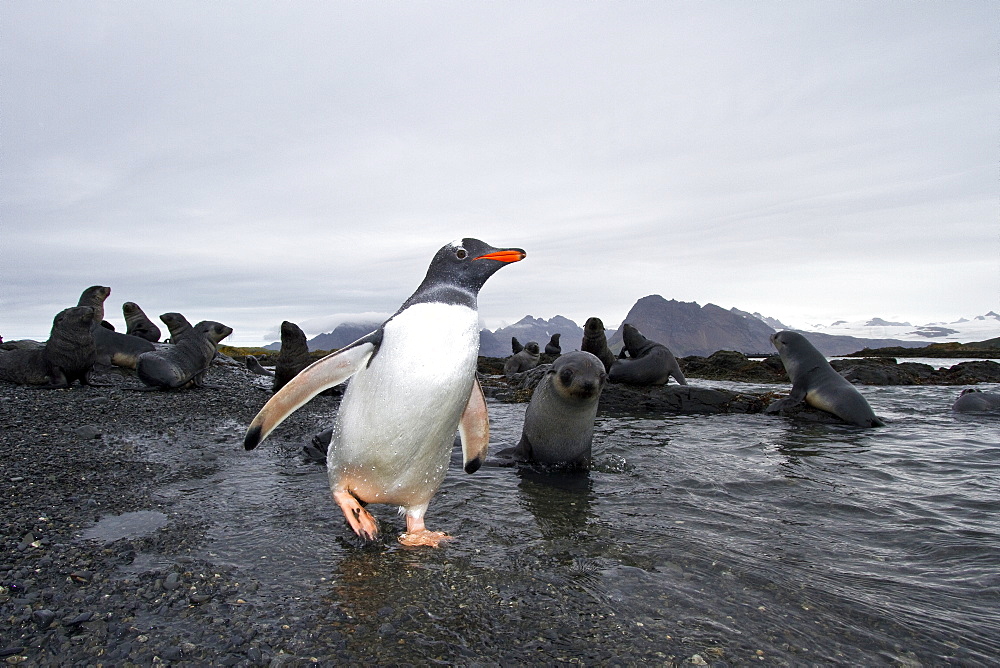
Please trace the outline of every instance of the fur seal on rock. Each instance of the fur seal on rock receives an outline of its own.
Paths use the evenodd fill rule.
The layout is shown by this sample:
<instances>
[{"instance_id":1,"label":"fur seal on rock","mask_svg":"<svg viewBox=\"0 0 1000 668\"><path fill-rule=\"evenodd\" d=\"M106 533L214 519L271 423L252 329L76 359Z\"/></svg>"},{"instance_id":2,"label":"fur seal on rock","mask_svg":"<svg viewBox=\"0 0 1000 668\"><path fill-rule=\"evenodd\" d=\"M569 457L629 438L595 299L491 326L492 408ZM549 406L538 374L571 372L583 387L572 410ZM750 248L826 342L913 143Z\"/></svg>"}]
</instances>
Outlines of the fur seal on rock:
<instances>
[{"instance_id":1,"label":"fur seal on rock","mask_svg":"<svg viewBox=\"0 0 1000 668\"><path fill-rule=\"evenodd\" d=\"M539 346L537 342L527 342L521 351L513 355L505 361L504 368L504 374L508 376L535 368L539 364L540 360Z\"/></svg>"},{"instance_id":2,"label":"fur seal on rock","mask_svg":"<svg viewBox=\"0 0 1000 668\"><path fill-rule=\"evenodd\" d=\"M970 388L963 390L952 406L952 411L959 412L981 412L1000 411L1000 393L990 392Z\"/></svg>"},{"instance_id":3,"label":"fur seal on rock","mask_svg":"<svg viewBox=\"0 0 1000 668\"><path fill-rule=\"evenodd\" d=\"M603 322L600 318L592 317L585 322L583 338L581 345L581 350L593 354L601 360L605 367L606 372L609 372L616 359L614 355L608 347L605 329Z\"/></svg>"},{"instance_id":4,"label":"fur seal on rock","mask_svg":"<svg viewBox=\"0 0 1000 668\"><path fill-rule=\"evenodd\" d=\"M281 345L275 366L274 380L272 386L272 391L277 392L311 363L306 335L297 324L289 321L283 321L280 329Z\"/></svg>"},{"instance_id":5,"label":"fur seal on rock","mask_svg":"<svg viewBox=\"0 0 1000 668\"><path fill-rule=\"evenodd\" d=\"M232 333L232 329L220 323L212 321L201 321L177 343L158 350L144 353L139 356L136 370L138 376L147 386L157 389L178 389L203 385L203 374L209 367L217 351L217 344Z\"/></svg>"},{"instance_id":6,"label":"fur seal on rock","mask_svg":"<svg viewBox=\"0 0 1000 668\"><path fill-rule=\"evenodd\" d=\"M623 327L624 350L628 351L629 358L618 358L609 371L609 382L639 385L666 385L671 375L681 385L688 385L686 380L674 355L665 345L647 339L633 326L626 323Z\"/></svg>"},{"instance_id":7,"label":"fur seal on rock","mask_svg":"<svg viewBox=\"0 0 1000 668\"><path fill-rule=\"evenodd\" d=\"M250 371L257 374L272 377L276 374L275 373L263 367L255 356L251 355L247 355L245 359L246 368Z\"/></svg>"},{"instance_id":8,"label":"fur seal on rock","mask_svg":"<svg viewBox=\"0 0 1000 668\"><path fill-rule=\"evenodd\" d=\"M477 239L468 238L445 245L434 255L423 281L396 313L372 333L310 365L270 398L252 422L243 441L247 450L253 449L285 418L323 390L350 379L338 412L326 458L332 495L355 533L371 540L379 533L375 518L362 506L367 503L397 504L406 514L407 531L398 538L402 544L437 546L447 535L426 529L423 518L448 469L456 429L461 437L465 472L472 473L480 467L488 449L489 431L486 402L476 377L479 341L478 292L494 272L525 257L523 249L496 249Z\"/></svg>"},{"instance_id":9,"label":"fur seal on rock","mask_svg":"<svg viewBox=\"0 0 1000 668\"><path fill-rule=\"evenodd\" d=\"M35 385L47 389L67 388L76 380L82 385L91 385L90 376L97 358L93 332L95 321L95 310L88 306L66 308L55 316L49 338L42 348L12 350L0 353L0 379L21 384Z\"/></svg>"},{"instance_id":10,"label":"fur seal on rock","mask_svg":"<svg viewBox=\"0 0 1000 668\"><path fill-rule=\"evenodd\" d=\"M535 389L525 413L521 439L517 446L500 452L498 455L513 455L515 459L546 464L557 464L586 469L591 461L594 424L601 392L607 378L603 363L590 352L573 351L559 357L545 374Z\"/></svg>"},{"instance_id":11,"label":"fur seal on rock","mask_svg":"<svg viewBox=\"0 0 1000 668\"><path fill-rule=\"evenodd\" d=\"M170 312L159 315L160 319L164 322L170 332L169 343L176 344L185 336L191 332L193 328L189 321L180 313Z\"/></svg>"},{"instance_id":12,"label":"fur seal on rock","mask_svg":"<svg viewBox=\"0 0 1000 668\"><path fill-rule=\"evenodd\" d=\"M161 334L161 330L151 321L137 304L129 301L122 304L123 313L126 323L126 334L138 337L154 343L159 341Z\"/></svg>"},{"instance_id":13,"label":"fur seal on rock","mask_svg":"<svg viewBox=\"0 0 1000 668\"><path fill-rule=\"evenodd\" d=\"M155 350L155 346L149 341L138 337L120 333L102 326L104 314L104 303L111 292L111 288L106 286L91 286L82 293L77 306L91 306L95 313L95 322L92 328L94 341L97 349L97 364L112 365L135 370L138 358L141 354Z\"/></svg>"},{"instance_id":14,"label":"fur seal on rock","mask_svg":"<svg viewBox=\"0 0 1000 668\"><path fill-rule=\"evenodd\" d=\"M559 341L561 334L559 333L554 333L551 337L549 342L545 346L544 351L546 355L554 356L559 356L561 353L561 348Z\"/></svg>"},{"instance_id":15,"label":"fur seal on rock","mask_svg":"<svg viewBox=\"0 0 1000 668\"><path fill-rule=\"evenodd\" d=\"M792 383L790 396L775 402L768 407L767 412L775 412L787 406L793 406L803 401L812 407L828 412L851 424L863 427L884 426L884 422L875 415L867 401L854 386L836 371L822 354L801 334L791 331L778 331L770 337L781 358L783 364Z\"/></svg>"}]
</instances>

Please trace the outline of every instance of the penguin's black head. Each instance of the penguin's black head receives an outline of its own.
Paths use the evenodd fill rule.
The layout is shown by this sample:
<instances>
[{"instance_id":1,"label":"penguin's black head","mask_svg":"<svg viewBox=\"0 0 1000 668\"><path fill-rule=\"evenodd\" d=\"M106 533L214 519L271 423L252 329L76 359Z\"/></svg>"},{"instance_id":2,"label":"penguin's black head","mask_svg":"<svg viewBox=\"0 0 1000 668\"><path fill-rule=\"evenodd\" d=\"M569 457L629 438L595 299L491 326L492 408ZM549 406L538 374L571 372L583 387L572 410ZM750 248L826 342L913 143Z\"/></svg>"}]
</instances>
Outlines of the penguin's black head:
<instances>
[{"instance_id":1,"label":"penguin's black head","mask_svg":"<svg viewBox=\"0 0 1000 668\"><path fill-rule=\"evenodd\" d=\"M412 297L405 303L409 304L418 301L441 301L449 303L466 303L470 301L473 308L479 291L489 277L501 268L511 263L522 260L526 255L524 250L517 248L497 249L477 239L466 238L451 242L437 252L431 262L424 280Z\"/></svg>"}]
</instances>

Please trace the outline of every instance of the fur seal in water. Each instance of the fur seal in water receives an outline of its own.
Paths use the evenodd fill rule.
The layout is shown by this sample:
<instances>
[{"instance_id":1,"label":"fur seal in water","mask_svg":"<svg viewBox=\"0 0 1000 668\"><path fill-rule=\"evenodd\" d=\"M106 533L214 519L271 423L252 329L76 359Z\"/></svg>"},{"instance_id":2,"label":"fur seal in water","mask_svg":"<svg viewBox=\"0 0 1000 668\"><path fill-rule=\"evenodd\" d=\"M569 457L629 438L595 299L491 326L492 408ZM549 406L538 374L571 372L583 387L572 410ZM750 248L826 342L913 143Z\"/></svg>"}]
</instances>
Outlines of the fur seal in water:
<instances>
[{"instance_id":1,"label":"fur seal in water","mask_svg":"<svg viewBox=\"0 0 1000 668\"><path fill-rule=\"evenodd\" d=\"M272 387L273 392L278 391L311 363L306 335L297 324L289 321L283 321L280 330L281 345L275 367L275 375Z\"/></svg>"},{"instance_id":2,"label":"fur seal in water","mask_svg":"<svg viewBox=\"0 0 1000 668\"><path fill-rule=\"evenodd\" d=\"M623 327L624 350L628 351L629 358L620 358L614 363L609 372L609 382L637 385L666 385L671 375L681 385L688 385L686 380L674 355L665 345L647 339L633 326L626 323Z\"/></svg>"},{"instance_id":3,"label":"fur seal in water","mask_svg":"<svg viewBox=\"0 0 1000 668\"><path fill-rule=\"evenodd\" d=\"M101 325L104 317L104 303L111 292L111 288L106 286L92 286L83 291L77 306L91 306L95 313L95 322L92 328L94 341L97 349L97 364L112 365L135 370L138 358L141 354L155 350L155 346L149 341L138 337L116 332Z\"/></svg>"},{"instance_id":4,"label":"fur seal in water","mask_svg":"<svg viewBox=\"0 0 1000 668\"><path fill-rule=\"evenodd\" d=\"M169 342L175 344L179 342L182 338L191 332L193 328L189 321L181 314L176 312L168 312L159 316L167 327L170 333Z\"/></svg>"},{"instance_id":5,"label":"fur seal in water","mask_svg":"<svg viewBox=\"0 0 1000 668\"><path fill-rule=\"evenodd\" d=\"M601 360L605 367L606 372L609 372L616 359L614 355L608 347L605 329L603 322L600 318L594 317L589 317L585 323L583 336L581 346L582 351L589 352L593 354Z\"/></svg>"},{"instance_id":6,"label":"fur seal in water","mask_svg":"<svg viewBox=\"0 0 1000 668\"><path fill-rule=\"evenodd\" d=\"M176 344L140 355L136 369L138 377L148 386L155 389L179 389L203 384L203 377L217 351L217 344L233 332L231 328L215 321L201 321L183 338Z\"/></svg>"},{"instance_id":7,"label":"fur seal in water","mask_svg":"<svg viewBox=\"0 0 1000 668\"><path fill-rule=\"evenodd\" d=\"M771 404L767 410L771 412L805 401L808 405L832 414L851 424L863 427L884 426L884 422L876 416L866 400L855 387L835 370L823 355L802 335L793 331L778 331L770 337L781 358L792 384L790 396Z\"/></svg>"},{"instance_id":8,"label":"fur seal in water","mask_svg":"<svg viewBox=\"0 0 1000 668\"><path fill-rule=\"evenodd\" d=\"M594 424L601 392L607 378L603 363L590 352L574 351L560 356L537 384L526 411L521 439L517 446L501 451L498 455L512 455L516 460L564 465L574 468L588 469L591 461Z\"/></svg>"},{"instance_id":9,"label":"fur seal in water","mask_svg":"<svg viewBox=\"0 0 1000 668\"><path fill-rule=\"evenodd\" d=\"M46 389L68 388L74 381L79 381L81 385L91 385L90 376L97 358L93 334L95 319L94 308L87 306L66 308L55 316L49 338L42 348L28 349L18 349L0 353L0 379L20 384L34 385Z\"/></svg>"},{"instance_id":10,"label":"fur seal in water","mask_svg":"<svg viewBox=\"0 0 1000 668\"><path fill-rule=\"evenodd\" d=\"M990 392L970 388L963 390L952 406L952 411L959 412L981 412L1000 411L1000 393Z\"/></svg>"},{"instance_id":11,"label":"fur seal in water","mask_svg":"<svg viewBox=\"0 0 1000 668\"><path fill-rule=\"evenodd\" d=\"M154 343L159 341L161 334L161 330L151 321L140 307L134 302L129 301L122 304L123 313L126 323L126 334L138 337Z\"/></svg>"},{"instance_id":12,"label":"fur seal in water","mask_svg":"<svg viewBox=\"0 0 1000 668\"><path fill-rule=\"evenodd\" d=\"M488 449L489 429L485 399L476 377L479 336L477 295L488 278L501 268L526 257L523 249L497 249L477 239L467 238L444 245L434 256L422 283L393 316L372 333L310 365L273 396L252 421L244 441L246 449L253 449L286 417L323 390L350 379L337 416L327 454L327 465L332 495L355 534L371 540L379 533L375 519L362 505L368 503L395 503L405 512L407 531L398 538L402 544L437 546L447 535L426 529L423 517L447 470L457 429L461 438L465 471L471 473L479 469Z\"/></svg>"},{"instance_id":13,"label":"fur seal in water","mask_svg":"<svg viewBox=\"0 0 1000 668\"><path fill-rule=\"evenodd\" d=\"M561 353L561 347L559 341L561 334L559 333L554 333L551 337L549 342L545 346L544 351L546 355L554 356L559 356Z\"/></svg>"},{"instance_id":14,"label":"fur seal in water","mask_svg":"<svg viewBox=\"0 0 1000 668\"><path fill-rule=\"evenodd\" d=\"M521 351L513 355L505 361L504 368L504 374L508 376L535 368L539 364L540 360L539 346L537 342L527 342Z\"/></svg>"}]
</instances>

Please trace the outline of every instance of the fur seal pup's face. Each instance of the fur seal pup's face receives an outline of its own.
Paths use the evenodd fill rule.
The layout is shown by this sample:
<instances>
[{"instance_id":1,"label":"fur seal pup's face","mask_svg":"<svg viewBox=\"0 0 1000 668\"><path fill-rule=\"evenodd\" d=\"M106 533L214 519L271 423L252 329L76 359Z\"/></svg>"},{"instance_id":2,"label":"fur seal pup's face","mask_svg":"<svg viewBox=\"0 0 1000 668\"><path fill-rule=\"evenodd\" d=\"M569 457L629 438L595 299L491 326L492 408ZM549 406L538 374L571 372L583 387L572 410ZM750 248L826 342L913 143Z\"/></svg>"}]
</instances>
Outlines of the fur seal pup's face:
<instances>
[{"instance_id":1,"label":"fur seal pup's face","mask_svg":"<svg viewBox=\"0 0 1000 668\"><path fill-rule=\"evenodd\" d=\"M551 381L555 389L562 395L576 399L587 400L598 397L607 379L607 375L603 363L593 354L580 351L575 351L559 358L548 372L552 377Z\"/></svg>"},{"instance_id":2,"label":"fur seal pup's face","mask_svg":"<svg viewBox=\"0 0 1000 668\"><path fill-rule=\"evenodd\" d=\"M529 342L524 346L524 350L531 354L535 355L539 354L540 351L538 343L534 342Z\"/></svg>"},{"instance_id":3,"label":"fur seal pup's face","mask_svg":"<svg viewBox=\"0 0 1000 668\"><path fill-rule=\"evenodd\" d=\"M595 317L590 317L585 323L584 329L585 331L585 335L590 335L603 334L605 330L602 319Z\"/></svg>"},{"instance_id":4,"label":"fur seal pup's face","mask_svg":"<svg viewBox=\"0 0 1000 668\"><path fill-rule=\"evenodd\" d=\"M233 329L220 323L212 321L201 321L195 327L195 331L204 335L211 341L217 344L232 333Z\"/></svg>"},{"instance_id":5,"label":"fur seal pup's face","mask_svg":"<svg viewBox=\"0 0 1000 668\"><path fill-rule=\"evenodd\" d=\"M53 321L53 329L62 328L69 328L89 331L94 319L95 312L93 308L88 306L78 306L65 309L56 315Z\"/></svg>"}]
</instances>

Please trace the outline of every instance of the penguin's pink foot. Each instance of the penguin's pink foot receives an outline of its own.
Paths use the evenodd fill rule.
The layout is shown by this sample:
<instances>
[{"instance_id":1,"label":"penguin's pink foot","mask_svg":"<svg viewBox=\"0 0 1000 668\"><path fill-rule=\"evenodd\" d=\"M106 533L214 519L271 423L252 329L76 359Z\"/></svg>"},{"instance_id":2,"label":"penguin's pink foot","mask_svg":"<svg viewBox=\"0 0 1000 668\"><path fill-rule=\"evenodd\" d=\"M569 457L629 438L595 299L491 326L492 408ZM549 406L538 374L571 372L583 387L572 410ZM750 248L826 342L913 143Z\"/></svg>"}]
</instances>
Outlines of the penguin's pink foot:
<instances>
[{"instance_id":1,"label":"penguin's pink foot","mask_svg":"<svg viewBox=\"0 0 1000 668\"><path fill-rule=\"evenodd\" d=\"M400 543L407 546L423 546L438 547L441 541L453 539L443 532L437 532L426 529L422 517L422 510L420 510L418 518L408 514L406 515L407 531L398 537Z\"/></svg>"},{"instance_id":2,"label":"penguin's pink foot","mask_svg":"<svg viewBox=\"0 0 1000 668\"><path fill-rule=\"evenodd\" d=\"M448 535L443 532L437 532L424 529L417 532L407 532L400 535L398 539L401 544L408 546L421 546L438 547L441 542L445 540L450 540L454 537Z\"/></svg>"},{"instance_id":3,"label":"penguin's pink foot","mask_svg":"<svg viewBox=\"0 0 1000 668\"><path fill-rule=\"evenodd\" d=\"M378 533L377 523L372 515L363 507L353 495L345 491L333 492L333 498L341 509L349 525L356 534L369 540L374 540Z\"/></svg>"}]
</instances>

